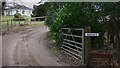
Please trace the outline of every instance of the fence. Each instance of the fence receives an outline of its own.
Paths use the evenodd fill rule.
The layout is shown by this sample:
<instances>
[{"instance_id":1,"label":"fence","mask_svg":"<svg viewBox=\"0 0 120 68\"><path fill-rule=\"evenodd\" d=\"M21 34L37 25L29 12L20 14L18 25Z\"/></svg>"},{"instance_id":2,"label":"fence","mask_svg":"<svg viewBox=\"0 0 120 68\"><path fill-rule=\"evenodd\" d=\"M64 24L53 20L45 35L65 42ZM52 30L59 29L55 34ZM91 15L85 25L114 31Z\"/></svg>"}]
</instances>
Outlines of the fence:
<instances>
[{"instance_id":1,"label":"fence","mask_svg":"<svg viewBox=\"0 0 120 68\"><path fill-rule=\"evenodd\" d=\"M69 55L78 60L81 60L81 63L84 64L84 29L73 29L67 28L63 28L61 29L64 41L63 40L62 48L65 53Z\"/></svg>"},{"instance_id":2,"label":"fence","mask_svg":"<svg viewBox=\"0 0 120 68\"><path fill-rule=\"evenodd\" d=\"M10 20L7 20L2 22L2 30L5 31L3 30L8 31L9 31L13 29L15 27L21 26L28 25L27 21L23 20L19 19L21 18L15 18L17 19L12 20L14 19Z\"/></svg>"},{"instance_id":3,"label":"fence","mask_svg":"<svg viewBox=\"0 0 120 68\"><path fill-rule=\"evenodd\" d=\"M39 17L32 17L31 21L44 21L46 17L47 16L43 16Z\"/></svg>"},{"instance_id":4,"label":"fence","mask_svg":"<svg viewBox=\"0 0 120 68\"><path fill-rule=\"evenodd\" d=\"M28 19L30 20L22 18L17 18L9 20L6 20L2 21L2 34L5 34L11 32L16 32L25 30L25 29L33 27L34 28L40 27L42 24L43 26L44 20L37 21L35 20L31 20L34 19L34 16L33 18ZM37 18L41 19L45 19L45 17L37 17ZM35 18L36 19L36 16Z\"/></svg>"}]
</instances>

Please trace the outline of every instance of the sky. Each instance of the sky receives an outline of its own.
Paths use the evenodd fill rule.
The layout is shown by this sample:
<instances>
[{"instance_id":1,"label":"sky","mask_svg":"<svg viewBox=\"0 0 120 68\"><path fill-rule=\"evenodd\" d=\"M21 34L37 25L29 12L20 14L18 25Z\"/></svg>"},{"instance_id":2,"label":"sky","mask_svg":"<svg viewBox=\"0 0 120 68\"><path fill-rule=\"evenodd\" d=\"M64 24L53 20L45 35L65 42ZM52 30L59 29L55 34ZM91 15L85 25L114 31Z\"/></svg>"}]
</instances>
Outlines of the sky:
<instances>
[{"instance_id":1,"label":"sky","mask_svg":"<svg viewBox=\"0 0 120 68\"><path fill-rule=\"evenodd\" d=\"M5 0L7 1L11 1L14 2L12 1L20 2L24 5L28 7L33 8L33 5L36 5L34 4L38 5L40 4L36 4L42 0ZM120 1L120 0L43 0L45 1L49 1L52 2L50 1L55 2L62 2L60 1L65 2L70 2L68 1L73 2L71 1L75 2L73 1L77 2L81 2L84 1L82 2L86 1L84 2L91 1L89 2L93 1L92 2L96 1L94 2L99 1L97 2L101 1L99 2L104 1L102 2L107 1L107 2L111 1L109 2L113 1L117 2L115 1Z\"/></svg>"},{"instance_id":2,"label":"sky","mask_svg":"<svg viewBox=\"0 0 120 68\"><path fill-rule=\"evenodd\" d=\"M22 3L22 4L31 8L33 8L33 5L36 4L42 0L7 0L5 1L13 2L14 1L18 3Z\"/></svg>"}]
</instances>

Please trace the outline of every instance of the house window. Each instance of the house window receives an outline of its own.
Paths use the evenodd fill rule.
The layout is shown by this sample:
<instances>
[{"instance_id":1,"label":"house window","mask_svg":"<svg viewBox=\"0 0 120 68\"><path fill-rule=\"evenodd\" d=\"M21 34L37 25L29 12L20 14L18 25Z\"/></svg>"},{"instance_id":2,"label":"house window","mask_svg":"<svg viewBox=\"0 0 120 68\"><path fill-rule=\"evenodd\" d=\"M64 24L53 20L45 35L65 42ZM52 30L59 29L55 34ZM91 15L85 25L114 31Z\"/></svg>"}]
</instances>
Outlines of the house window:
<instances>
[{"instance_id":1,"label":"house window","mask_svg":"<svg viewBox=\"0 0 120 68\"><path fill-rule=\"evenodd\" d=\"M8 15L10 15L10 11L8 11Z\"/></svg>"},{"instance_id":2,"label":"house window","mask_svg":"<svg viewBox=\"0 0 120 68\"><path fill-rule=\"evenodd\" d=\"M16 10L16 13L18 13L18 10Z\"/></svg>"},{"instance_id":3,"label":"house window","mask_svg":"<svg viewBox=\"0 0 120 68\"><path fill-rule=\"evenodd\" d=\"M25 14L25 11L23 9L22 14Z\"/></svg>"}]
</instances>

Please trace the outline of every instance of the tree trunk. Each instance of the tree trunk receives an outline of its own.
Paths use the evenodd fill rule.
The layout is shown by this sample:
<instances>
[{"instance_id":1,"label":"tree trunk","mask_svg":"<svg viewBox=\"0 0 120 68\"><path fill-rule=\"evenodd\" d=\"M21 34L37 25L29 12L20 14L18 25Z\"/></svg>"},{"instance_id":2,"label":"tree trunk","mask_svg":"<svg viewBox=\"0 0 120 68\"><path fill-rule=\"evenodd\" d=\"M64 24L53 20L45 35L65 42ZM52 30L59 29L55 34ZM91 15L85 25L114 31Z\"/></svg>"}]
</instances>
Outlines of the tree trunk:
<instances>
[{"instance_id":1,"label":"tree trunk","mask_svg":"<svg viewBox=\"0 0 120 68\"><path fill-rule=\"evenodd\" d=\"M4 2L6 1L2 2L2 15L4 15L5 5L6 3Z\"/></svg>"},{"instance_id":2,"label":"tree trunk","mask_svg":"<svg viewBox=\"0 0 120 68\"><path fill-rule=\"evenodd\" d=\"M115 21L115 26L114 27L115 31L114 29L116 38L116 44L117 50L116 51L116 55L120 61L120 35L119 34L120 32L119 27L120 29L119 25L119 21L116 21L116 19L114 19ZM119 17L118 16L118 18L119 18Z\"/></svg>"},{"instance_id":3,"label":"tree trunk","mask_svg":"<svg viewBox=\"0 0 120 68\"><path fill-rule=\"evenodd\" d=\"M114 42L114 32L115 31L111 30L110 35L110 44L113 44Z\"/></svg>"},{"instance_id":4,"label":"tree trunk","mask_svg":"<svg viewBox=\"0 0 120 68\"><path fill-rule=\"evenodd\" d=\"M114 26L115 22L114 24L113 19L114 19L111 15L111 18L109 26L110 30L109 29L110 33L110 44L113 44L114 42L114 28L115 24Z\"/></svg>"}]
</instances>

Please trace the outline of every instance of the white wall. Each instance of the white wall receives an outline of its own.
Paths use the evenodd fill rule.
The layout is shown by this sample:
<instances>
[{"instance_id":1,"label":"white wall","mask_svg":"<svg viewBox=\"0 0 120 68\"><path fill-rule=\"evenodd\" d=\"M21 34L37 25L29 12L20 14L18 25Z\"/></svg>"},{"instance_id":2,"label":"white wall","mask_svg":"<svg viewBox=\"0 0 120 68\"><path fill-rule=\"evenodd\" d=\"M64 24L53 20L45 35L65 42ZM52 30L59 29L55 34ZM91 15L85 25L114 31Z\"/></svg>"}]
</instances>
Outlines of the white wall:
<instances>
[{"instance_id":1,"label":"white wall","mask_svg":"<svg viewBox=\"0 0 120 68\"><path fill-rule=\"evenodd\" d=\"M32 10L20 9L11 9L12 10L8 10L4 11L5 15L5 16L10 15L14 15L16 12L18 10L18 12L22 15L31 16L32 12ZM24 14L22 13L24 10Z\"/></svg>"}]
</instances>

